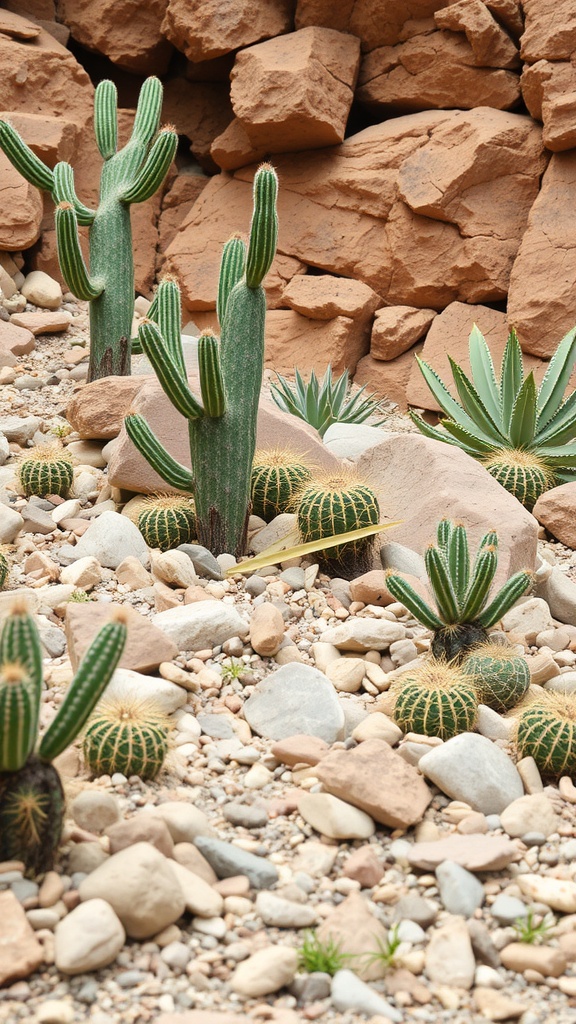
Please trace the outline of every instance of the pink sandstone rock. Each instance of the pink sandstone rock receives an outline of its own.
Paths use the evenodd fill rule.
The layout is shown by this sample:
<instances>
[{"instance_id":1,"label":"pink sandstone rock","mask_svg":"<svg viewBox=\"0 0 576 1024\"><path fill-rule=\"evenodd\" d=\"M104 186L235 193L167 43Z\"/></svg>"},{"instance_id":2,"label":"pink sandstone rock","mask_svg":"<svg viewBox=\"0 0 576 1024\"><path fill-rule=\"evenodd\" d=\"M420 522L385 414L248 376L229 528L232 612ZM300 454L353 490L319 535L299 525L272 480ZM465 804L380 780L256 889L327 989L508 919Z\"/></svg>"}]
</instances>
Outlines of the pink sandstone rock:
<instances>
[{"instance_id":1,"label":"pink sandstone rock","mask_svg":"<svg viewBox=\"0 0 576 1024\"><path fill-rule=\"evenodd\" d=\"M66 409L66 417L73 428L82 439L104 439L108 440L117 436L122 426L123 419L134 400L137 393L143 385L156 379L153 375L125 376L111 376L86 384L72 397Z\"/></svg>"},{"instance_id":2,"label":"pink sandstone rock","mask_svg":"<svg viewBox=\"0 0 576 1024\"><path fill-rule=\"evenodd\" d=\"M234 117L229 94L230 88L227 82L205 82L187 81L184 77L169 79L165 86L162 114L163 122L174 124L179 134L187 136L190 141L190 148L194 156L204 170L211 172L215 171L217 166L210 154L213 141L223 133Z\"/></svg>"},{"instance_id":3,"label":"pink sandstone rock","mask_svg":"<svg viewBox=\"0 0 576 1024\"><path fill-rule=\"evenodd\" d=\"M223 170L233 170L257 162L261 162L266 156L267 150L265 145L258 147L253 146L242 124L238 118L234 118L219 136L212 143L210 154L215 164Z\"/></svg>"},{"instance_id":4,"label":"pink sandstone rock","mask_svg":"<svg viewBox=\"0 0 576 1024\"><path fill-rule=\"evenodd\" d=\"M535 64L525 66L521 79L521 87L524 100L532 116L543 121L543 142L550 151L558 152L576 147L576 133L574 127L576 116L576 67L573 63L563 62L556 63L541 59Z\"/></svg>"},{"instance_id":5,"label":"pink sandstone rock","mask_svg":"<svg viewBox=\"0 0 576 1024\"><path fill-rule=\"evenodd\" d=\"M572 549L576 548L576 482L570 482L550 489L539 498L534 507L533 513L536 519L558 540L563 544Z\"/></svg>"},{"instance_id":6,"label":"pink sandstone rock","mask_svg":"<svg viewBox=\"0 0 576 1024\"><path fill-rule=\"evenodd\" d=\"M149 0L135 5L131 0L62 0L59 6L59 17L70 29L72 37L88 49L103 54L120 67L135 73L160 75L166 71L173 51L171 45L163 36L160 29L166 6L165 0Z\"/></svg>"},{"instance_id":7,"label":"pink sandstone rock","mask_svg":"<svg viewBox=\"0 0 576 1024\"><path fill-rule=\"evenodd\" d=\"M162 207L158 223L159 249L164 252L173 239L209 180L207 176L194 170L179 172L163 196Z\"/></svg>"},{"instance_id":8,"label":"pink sandstone rock","mask_svg":"<svg viewBox=\"0 0 576 1024\"><path fill-rule=\"evenodd\" d=\"M347 368L353 373L360 358L368 352L370 341L370 321L365 319L338 316L330 320L310 319L292 310L277 309L268 311L266 323L266 338L265 365L278 372L292 374L296 366L303 372L307 373L313 369L323 375L329 362L335 374L340 374Z\"/></svg>"},{"instance_id":9,"label":"pink sandstone rock","mask_svg":"<svg viewBox=\"0 0 576 1024\"><path fill-rule=\"evenodd\" d=\"M162 26L162 33L192 61L204 61L250 45L260 40L274 37L289 30L291 26L292 0L264 0L256 5L246 0L228 0L225 4L218 0L169 0Z\"/></svg>"},{"instance_id":10,"label":"pink sandstone rock","mask_svg":"<svg viewBox=\"0 0 576 1024\"><path fill-rule=\"evenodd\" d=\"M463 31L472 49L476 64L480 67L489 67L505 69L517 69L520 65L518 49L508 34L498 23L482 0L456 0L458 1L435 12L434 19L438 27L456 32Z\"/></svg>"},{"instance_id":11,"label":"pink sandstone rock","mask_svg":"<svg viewBox=\"0 0 576 1024\"><path fill-rule=\"evenodd\" d=\"M42 198L38 189L28 183L12 165L4 153L0 151L0 202L2 210L2 217L0 225L0 248L9 251L17 251L28 248L36 242L40 235L43 211Z\"/></svg>"},{"instance_id":12,"label":"pink sandstone rock","mask_svg":"<svg viewBox=\"0 0 576 1024\"><path fill-rule=\"evenodd\" d=\"M397 404L401 411L406 411L408 404L406 393L408 382L414 366L414 355L421 353L423 344L419 343L411 349L392 360L386 362L374 359L370 354L359 360L354 377L354 383L360 386L366 384L369 391L379 397L387 399Z\"/></svg>"},{"instance_id":13,"label":"pink sandstone rock","mask_svg":"<svg viewBox=\"0 0 576 1024\"><path fill-rule=\"evenodd\" d=\"M389 361L406 352L424 335L429 328L436 314L434 310L428 309L420 309L409 306L390 306L377 310L372 329L370 349L370 356L374 359Z\"/></svg>"},{"instance_id":14,"label":"pink sandstone rock","mask_svg":"<svg viewBox=\"0 0 576 1024\"><path fill-rule=\"evenodd\" d=\"M21 356L30 353L35 347L35 339L32 331L22 326L18 326L10 322L0 321L0 351L4 353L8 352L15 356Z\"/></svg>"},{"instance_id":15,"label":"pink sandstone rock","mask_svg":"<svg viewBox=\"0 0 576 1024\"><path fill-rule=\"evenodd\" d=\"M165 633L134 609L129 608L127 623L127 643L118 667L144 673L155 671L163 661L170 661L177 655L177 646ZM68 603L66 607L65 628L69 657L74 671L100 628L110 620L110 608L105 605L94 604L88 609L86 604Z\"/></svg>"},{"instance_id":16,"label":"pink sandstone rock","mask_svg":"<svg viewBox=\"0 0 576 1024\"><path fill-rule=\"evenodd\" d=\"M294 277L283 291L282 301L297 312L311 319L330 320L338 316L366 319L371 317L379 306L380 298L371 288L361 282L351 279L334 277L330 275L300 275Z\"/></svg>"},{"instance_id":17,"label":"pink sandstone rock","mask_svg":"<svg viewBox=\"0 0 576 1024\"><path fill-rule=\"evenodd\" d=\"M251 46L238 53L231 75L231 100L234 111L254 148L263 147L272 153L325 147L342 141L351 104L360 61L360 43L357 37L328 28L310 27Z\"/></svg>"},{"instance_id":18,"label":"pink sandstone rock","mask_svg":"<svg viewBox=\"0 0 576 1024\"><path fill-rule=\"evenodd\" d=\"M23 907L11 891L0 891L0 986L25 978L38 969L44 960L44 951L26 917Z\"/></svg>"}]
</instances>

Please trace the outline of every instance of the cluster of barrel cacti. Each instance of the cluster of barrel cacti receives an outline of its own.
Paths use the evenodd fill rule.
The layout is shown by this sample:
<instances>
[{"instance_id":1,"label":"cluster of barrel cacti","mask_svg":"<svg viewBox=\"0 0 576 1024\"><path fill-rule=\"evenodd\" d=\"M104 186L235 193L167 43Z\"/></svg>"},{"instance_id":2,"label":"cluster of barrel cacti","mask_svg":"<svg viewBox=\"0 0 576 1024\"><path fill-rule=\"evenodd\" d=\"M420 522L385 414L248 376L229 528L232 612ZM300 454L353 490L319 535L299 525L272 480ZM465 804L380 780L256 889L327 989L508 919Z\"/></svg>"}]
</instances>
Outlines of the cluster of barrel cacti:
<instances>
[{"instance_id":1,"label":"cluster of barrel cacti","mask_svg":"<svg viewBox=\"0 0 576 1024\"><path fill-rule=\"evenodd\" d=\"M36 625L22 600L16 599L6 619L0 638L0 861L22 860L28 872L35 874L51 869L61 835L64 812L64 800L61 780L52 762L78 735L104 690L122 654L126 639L125 614L119 609L107 625L102 628L88 649L57 713L37 746L40 707L43 682L41 642Z\"/></svg>"}]
</instances>

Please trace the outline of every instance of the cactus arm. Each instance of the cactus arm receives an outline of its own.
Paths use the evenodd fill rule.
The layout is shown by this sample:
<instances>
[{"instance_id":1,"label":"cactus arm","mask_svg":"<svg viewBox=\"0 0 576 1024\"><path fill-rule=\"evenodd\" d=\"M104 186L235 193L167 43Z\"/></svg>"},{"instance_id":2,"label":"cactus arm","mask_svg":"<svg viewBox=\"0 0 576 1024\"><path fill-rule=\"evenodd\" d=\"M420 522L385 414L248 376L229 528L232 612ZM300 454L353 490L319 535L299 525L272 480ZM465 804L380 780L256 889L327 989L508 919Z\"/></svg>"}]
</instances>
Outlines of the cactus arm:
<instances>
[{"instance_id":1,"label":"cactus arm","mask_svg":"<svg viewBox=\"0 0 576 1024\"><path fill-rule=\"evenodd\" d=\"M526 591L532 580L532 575L529 571L525 570L513 575L501 589L487 608L478 616L477 621L481 626L487 629L494 625Z\"/></svg>"},{"instance_id":2,"label":"cactus arm","mask_svg":"<svg viewBox=\"0 0 576 1024\"><path fill-rule=\"evenodd\" d=\"M17 131L7 121L0 121L0 147L20 174L28 181L37 188L52 192L54 185L54 178L52 170L43 163L26 144Z\"/></svg>"},{"instance_id":3,"label":"cactus arm","mask_svg":"<svg viewBox=\"0 0 576 1024\"><path fill-rule=\"evenodd\" d=\"M277 176L270 165L264 163L255 174L253 192L254 206L245 271L246 283L249 288L257 288L270 269L276 250L278 230L278 221L276 211L278 184Z\"/></svg>"},{"instance_id":4,"label":"cactus arm","mask_svg":"<svg viewBox=\"0 0 576 1024\"><path fill-rule=\"evenodd\" d=\"M162 388L176 409L189 420L198 419L204 415L204 410L192 393L184 376L168 352L162 335L158 326L152 321L145 321L139 325L138 336L142 349L152 364Z\"/></svg>"},{"instance_id":5,"label":"cactus arm","mask_svg":"<svg viewBox=\"0 0 576 1024\"><path fill-rule=\"evenodd\" d=\"M75 211L77 219L79 225L88 226L92 224L96 215L95 211L81 203L76 194L74 184L73 171L70 165L65 162L59 162L54 169L54 198L57 203L67 202L72 205Z\"/></svg>"},{"instance_id":6,"label":"cactus arm","mask_svg":"<svg viewBox=\"0 0 576 1024\"><path fill-rule=\"evenodd\" d=\"M128 204L146 201L155 193L162 183L175 155L178 143L178 137L174 130L167 128L160 133L155 140L145 161L130 186L121 192L120 197L121 201Z\"/></svg>"},{"instance_id":7,"label":"cactus arm","mask_svg":"<svg viewBox=\"0 0 576 1024\"><path fill-rule=\"evenodd\" d=\"M0 664L11 663L18 663L24 667L27 673L34 681L38 688L39 700L43 684L42 651L40 639L36 625L32 616L23 611L15 610L6 618L0 641Z\"/></svg>"},{"instance_id":8,"label":"cactus arm","mask_svg":"<svg viewBox=\"0 0 576 1024\"><path fill-rule=\"evenodd\" d=\"M242 278L244 271L246 247L243 241L239 235L235 235L224 244L220 266L218 289L216 304L217 315L219 324L223 324L228 297L232 289Z\"/></svg>"},{"instance_id":9,"label":"cactus arm","mask_svg":"<svg viewBox=\"0 0 576 1024\"><path fill-rule=\"evenodd\" d=\"M42 738L39 749L39 756L42 761L49 762L59 755L74 739L87 720L97 702L108 683L123 653L127 636L127 627L123 618L109 623L100 630L83 659L55 718Z\"/></svg>"},{"instance_id":10,"label":"cactus arm","mask_svg":"<svg viewBox=\"0 0 576 1024\"><path fill-rule=\"evenodd\" d=\"M78 224L75 211L70 203L60 203L55 212L55 222L56 226L59 262L62 273L69 288L79 299L90 300L96 299L104 291L104 284L90 279L81 250L78 235Z\"/></svg>"},{"instance_id":11,"label":"cactus arm","mask_svg":"<svg viewBox=\"0 0 576 1024\"><path fill-rule=\"evenodd\" d=\"M117 111L117 90L115 84L109 80L103 80L96 87L94 99L94 130L98 148L103 159L108 160L116 153L117 147L118 124Z\"/></svg>"},{"instance_id":12,"label":"cactus arm","mask_svg":"<svg viewBox=\"0 0 576 1024\"><path fill-rule=\"evenodd\" d=\"M205 414L210 417L219 417L223 415L226 406L219 351L220 347L219 339L213 333L204 333L198 340L198 352L199 374L202 398Z\"/></svg>"},{"instance_id":13,"label":"cactus arm","mask_svg":"<svg viewBox=\"0 0 576 1024\"><path fill-rule=\"evenodd\" d=\"M179 490L190 493L194 487L194 478L191 472L172 457L156 437L144 418L138 414L131 414L126 417L124 422L128 435L136 447L156 472L170 485Z\"/></svg>"},{"instance_id":14,"label":"cactus arm","mask_svg":"<svg viewBox=\"0 0 576 1024\"><path fill-rule=\"evenodd\" d=\"M470 567L470 562L466 529L461 523L454 526L448 552L448 563L451 578L453 582L459 608L462 605L469 585Z\"/></svg>"},{"instance_id":15,"label":"cactus arm","mask_svg":"<svg viewBox=\"0 0 576 1024\"><path fill-rule=\"evenodd\" d=\"M445 624L433 611L430 607L416 592L410 584L398 575L391 573L386 575L386 586L390 593L410 611L423 625L432 630L442 629Z\"/></svg>"},{"instance_id":16,"label":"cactus arm","mask_svg":"<svg viewBox=\"0 0 576 1024\"><path fill-rule=\"evenodd\" d=\"M476 621L479 614L484 604L493 581L497 566L497 553L494 545L489 545L480 550L476 559L471 581L461 609L461 621L466 622Z\"/></svg>"},{"instance_id":17,"label":"cactus arm","mask_svg":"<svg viewBox=\"0 0 576 1024\"><path fill-rule=\"evenodd\" d=\"M36 740L43 682L41 645L34 619L23 610L16 608L6 619L0 642L0 772L18 771L26 762L34 747Z\"/></svg>"},{"instance_id":18,"label":"cactus arm","mask_svg":"<svg viewBox=\"0 0 576 1024\"><path fill-rule=\"evenodd\" d=\"M158 325L168 351L184 378L186 375L186 369L182 345L182 336L180 289L174 280L167 278L160 282L155 297L149 310L147 319L155 321Z\"/></svg>"},{"instance_id":19,"label":"cactus arm","mask_svg":"<svg viewBox=\"0 0 576 1024\"><path fill-rule=\"evenodd\" d=\"M456 595L448 569L448 564L442 552L434 546L430 546L425 553L425 563L430 582L441 618L448 624L460 621L459 610Z\"/></svg>"},{"instance_id":20,"label":"cactus arm","mask_svg":"<svg viewBox=\"0 0 576 1024\"><path fill-rule=\"evenodd\" d=\"M145 146L149 145L157 131L160 123L160 118L162 98L162 85L158 77L152 76L144 81L139 96L134 124L130 142L137 142Z\"/></svg>"},{"instance_id":21,"label":"cactus arm","mask_svg":"<svg viewBox=\"0 0 576 1024\"><path fill-rule=\"evenodd\" d=\"M438 523L437 532L437 544L441 551L447 556L454 528L452 523L449 519L445 518Z\"/></svg>"}]
</instances>

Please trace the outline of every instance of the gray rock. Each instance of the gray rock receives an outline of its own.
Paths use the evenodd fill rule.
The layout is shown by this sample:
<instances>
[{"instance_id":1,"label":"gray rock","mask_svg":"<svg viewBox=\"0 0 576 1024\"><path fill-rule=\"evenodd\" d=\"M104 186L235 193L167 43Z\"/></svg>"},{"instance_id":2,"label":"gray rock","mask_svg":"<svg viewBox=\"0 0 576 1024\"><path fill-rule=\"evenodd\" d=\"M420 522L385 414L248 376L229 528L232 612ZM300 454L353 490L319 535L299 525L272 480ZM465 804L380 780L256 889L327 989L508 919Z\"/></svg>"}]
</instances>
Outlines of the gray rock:
<instances>
[{"instance_id":1,"label":"gray rock","mask_svg":"<svg viewBox=\"0 0 576 1024\"><path fill-rule=\"evenodd\" d=\"M219 563L209 550L201 545L187 544L181 544L176 550L182 551L189 557L193 564L195 571L199 576L213 580L221 580L224 578Z\"/></svg>"},{"instance_id":2,"label":"gray rock","mask_svg":"<svg viewBox=\"0 0 576 1024\"><path fill-rule=\"evenodd\" d=\"M40 638L43 646L50 657L54 658L62 656L66 649L66 639L63 630L47 622L38 622Z\"/></svg>"},{"instance_id":3,"label":"gray rock","mask_svg":"<svg viewBox=\"0 0 576 1024\"><path fill-rule=\"evenodd\" d=\"M403 1018L401 1013L390 1005L387 1001L353 972L347 969L343 969L336 972L332 980L331 997L332 1004L335 1009L342 1012L349 1010L371 1017L379 1015L384 1016L394 1022L401 1022Z\"/></svg>"},{"instance_id":4,"label":"gray rock","mask_svg":"<svg viewBox=\"0 0 576 1024\"><path fill-rule=\"evenodd\" d=\"M294 566L283 570L280 575L280 580L290 586L292 590L296 591L304 588L305 584L305 574L302 568Z\"/></svg>"},{"instance_id":5,"label":"gray rock","mask_svg":"<svg viewBox=\"0 0 576 1024\"><path fill-rule=\"evenodd\" d=\"M493 941L489 931L485 923L472 917L467 923L467 927L476 961L487 965L495 969L499 967L501 962L499 953Z\"/></svg>"},{"instance_id":6,"label":"gray rock","mask_svg":"<svg viewBox=\"0 0 576 1024\"><path fill-rule=\"evenodd\" d=\"M41 420L34 416L21 417L17 416L9 416L5 417L0 417L0 432L6 437L9 442L15 442L21 446L25 446L28 441L32 440L34 435L41 425Z\"/></svg>"},{"instance_id":7,"label":"gray rock","mask_svg":"<svg viewBox=\"0 0 576 1024\"><path fill-rule=\"evenodd\" d=\"M10 454L10 451L8 439L2 434L0 434L0 466L3 466L6 462Z\"/></svg>"},{"instance_id":8,"label":"gray rock","mask_svg":"<svg viewBox=\"0 0 576 1024\"><path fill-rule=\"evenodd\" d=\"M201 728L203 734L212 738L221 739L228 739L234 736L234 730L231 722L228 716L223 714L213 714L201 713L197 715L197 720Z\"/></svg>"},{"instance_id":9,"label":"gray rock","mask_svg":"<svg viewBox=\"0 0 576 1024\"><path fill-rule=\"evenodd\" d=\"M346 458L353 461L368 449L378 444L391 434L377 427L364 424L342 423L338 422L330 425L324 435L323 440L326 447L338 458Z\"/></svg>"},{"instance_id":10,"label":"gray rock","mask_svg":"<svg viewBox=\"0 0 576 1024\"><path fill-rule=\"evenodd\" d=\"M553 566L550 575L536 587L535 593L539 597L544 599L548 605L552 616L557 620L564 623L573 624L576 620L576 583L567 577L558 566Z\"/></svg>"},{"instance_id":11,"label":"gray rock","mask_svg":"<svg viewBox=\"0 0 576 1024\"><path fill-rule=\"evenodd\" d=\"M219 878L226 878L238 875L244 875L249 879L251 887L255 889L266 889L274 885L278 880L278 873L276 868L264 858L255 855L224 841L204 836L197 836L194 840L195 845L209 863Z\"/></svg>"},{"instance_id":12,"label":"gray rock","mask_svg":"<svg viewBox=\"0 0 576 1024\"><path fill-rule=\"evenodd\" d=\"M128 517L112 511L107 511L93 521L73 549L75 556L74 561L87 556L94 556L102 566L114 569L129 555L134 556L144 565L148 562L149 552L145 541L137 527Z\"/></svg>"},{"instance_id":13,"label":"gray rock","mask_svg":"<svg viewBox=\"0 0 576 1024\"><path fill-rule=\"evenodd\" d=\"M454 862L445 861L436 868L436 877L438 882L440 897L444 907L449 913L468 917L472 916L475 910L483 905L485 895L484 888L482 884L473 874Z\"/></svg>"},{"instance_id":14,"label":"gray rock","mask_svg":"<svg viewBox=\"0 0 576 1024\"><path fill-rule=\"evenodd\" d=\"M23 520L23 530L27 533L37 533L45 535L52 533L56 527L54 521L48 513L42 509L29 502L22 508L21 513Z\"/></svg>"},{"instance_id":15,"label":"gray rock","mask_svg":"<svg viewBox=\"0 0 576 1024\"><path fill-rule=\"evenodd\" d=\"M420 925L424 929L430 927L435 921L437 917L439 909L438 905L417 895L409 894L402 897L394 906L394 921L408 920L412 921Z\"/></svg>"},{"instance_id":16,"label":"gray rock","mask_svg":"<svg viewBox=\"0 0 576 1024\"><path fill-rule=\"evenodd\" d=\"M154 624L163 630L176 644L181 651L195 651L212 648L235 636L246 636L249 628L245 619L238 613L234 607L221 601L202 601L197 603L175 607L159 613L153 617Z\"/></svg>"},{"instance_id":17,"label":"gray rock","mask_svg":"<svg viewBox=\"0 0 576 1024\"><path fill-rule=\"evenodd\" d=\"M266 589L266 582L265 578L257 574L255 574L246 580L245 589L247 593L254 597L258 597L264 593Z\"/></svg>"},{"instance_id":18,"label":"gray rock","mask_svg":"<svg viewBox=\"0 0 576 1024\"><path fill-rule=\"evenodd\" d=\"M489 909L492 916L500 925L505 926L513 925L518 918L525 918L528 913L528 908L524 902L517 898L502 893L498 895Z\"/></svg>"},{"instance_id":19,"label":"gray rock","mask_svg":"<svg viewBox=\"0 0 576 1024\"><path fill-rule=\"evenodd\" d=\"M296 997L299 1003L303 1005L319 1001L325 999L330 996L332 979L330 975L324 972L319 971L315 971L308 974L298 975L289 987L290 994Z\"/></svg>"},{"instance_id":20,"label":"gray rock","mask_svg":"<svg viewBox=\"0 0 576 1024\"><path fill-rule=\"evenodd\" d=\"M427 574L424 559L421 555L402 544L391 541L383 544L380 550L380 557L383 569L393 569L426 580Z\"/></svg>"},{"instance_id":21,"label":"gray rock","mask_svg":"<svg viewBox=\"0 0 576 1024\"><path fill-rule=\"evenodd\" d=\"M254 732L269 739L280 740L298 734L317 736L330 743L343 737L345 724L344 713L333 686L322 673L312 667L297 663L290 663L275 671L256 686L254 691L244 705L244 717Z\"/></svg>"},{"instance_id":22,"label":"gray rock","mask_svg":"<svg viewBox=\"0 0 576 1024\"><path fill-rule=\"evenodd\" d=\"M223 815L227 821L236 826L240 826L248 829L261 828L266 826L268 822L268 814L266 809L263 805L253 804L245 804L238 802L232 802L223 806L222 811Z\"/></svg>"},{"instance_id":23,"label":"gray rock","mask_svg":"<svg viewBox=\"0 0 576 1024\"><path fill-rule=\"evenodd\" d=\"M502 810L524 793L522 781L516 767L506 753L485 737L471 733L463 733L432 749L419 760L419 769L443 792L453 799L464 801L474 809L486 814L500 814Z\"/></svg>"}]
</instances>

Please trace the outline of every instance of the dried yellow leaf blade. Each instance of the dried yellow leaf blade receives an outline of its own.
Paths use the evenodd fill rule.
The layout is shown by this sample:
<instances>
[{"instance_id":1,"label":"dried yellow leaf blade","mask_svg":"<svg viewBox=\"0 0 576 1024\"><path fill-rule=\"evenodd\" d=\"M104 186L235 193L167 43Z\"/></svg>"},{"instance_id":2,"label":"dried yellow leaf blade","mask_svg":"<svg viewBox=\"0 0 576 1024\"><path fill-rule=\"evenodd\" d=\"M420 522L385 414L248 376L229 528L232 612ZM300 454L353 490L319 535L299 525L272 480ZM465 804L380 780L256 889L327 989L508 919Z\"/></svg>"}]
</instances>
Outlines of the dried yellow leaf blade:
<instances>
[{"instance_id":1,"label":"dried yellow leaf blade","mask_svg":"<svg viewBox=\"0 0 576 1024\"><path fill-rule=\"evenodd\" d=\"M293 535L292 531L281 540L276 542L263 552L254 558L246 560L226 570L225 576L249 573L281 561L285 561L340 545L347 542L357 540L371 536L398 525L400 521L390 523L373 525L318 540L300 544L289 548L281 548L282 544L290 540ZM277 558L280 553L281 559Z\"/></svg>"}]
</instances>

